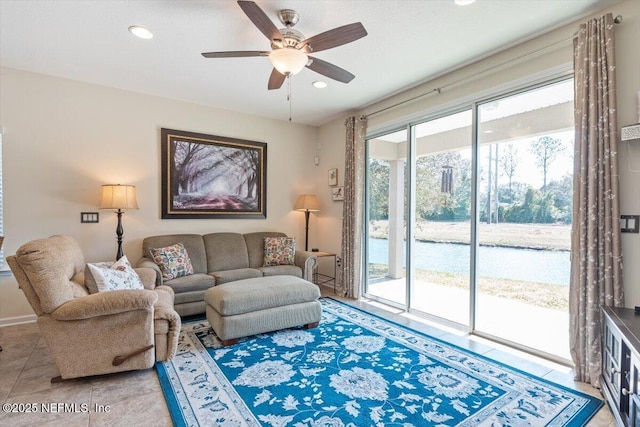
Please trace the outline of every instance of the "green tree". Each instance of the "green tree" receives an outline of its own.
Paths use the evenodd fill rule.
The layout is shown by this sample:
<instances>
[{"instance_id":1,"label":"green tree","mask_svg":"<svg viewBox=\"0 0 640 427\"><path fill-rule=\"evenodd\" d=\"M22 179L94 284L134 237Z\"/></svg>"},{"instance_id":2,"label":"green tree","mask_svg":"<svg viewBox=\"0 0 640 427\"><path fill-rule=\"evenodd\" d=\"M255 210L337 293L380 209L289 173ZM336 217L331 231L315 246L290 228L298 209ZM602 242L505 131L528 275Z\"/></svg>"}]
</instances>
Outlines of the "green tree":
<instances>
[{"instance_id":1,"label":"green tree","mask_svg":"<svg viewBox=\"0 0 640 427\"><path fill-rule=\"evenodd\" d=\"M469 210L471 188L470 161L456 151L450 151L421 157L416 163L416 211L418 216L423 219L442 220L455 220L468 219L470 215ZM453 170L453 193L441 193L441 183L443 166L451 166Z\"/></svg>"},{"instance_id":2,"label":"green tree","mask_svg":"<svg viewBox=\"0 0 640 427\"><path fill-rule=\"evenodd\" d=\"M369 185L369 216L370 220L377 220L388 219L389 207L389 176L390 170L388 162L378 159L371 159L369 163L368 175Z\"/></svg>"},{"instance_id":3,"label":"green tree","mask_svg":"<svg viewBox=\"0 0 640 427\"><path fill-rule=\"evenodd\" d=\"M543 184L542 191L545 192L547 188L547 176L550 165L564 149L564 147L561 140L545 136L531 143L530 150L536 157L536 165L543 170Z\"/></svg>"},{"instance_id":4,"label":"green tree","mask_svg":"<svg viewBox=\"0 0 640 427\"><path fill-rule=\"evenodd\" d=\"M548 193L552 195L553 199L553 205L557 212L557 216L555 219L566 224L570 224L572 221L573 199L573 176L569 174L565 174L560 180L551 181L548 185L547 189Z\"/></svg>"},{"instance_id":5,"label":"green tree","mask_svg":"<svg viewBox=\"0 0 640 427\"><path fill-rule=\"evenodd\" d=\"M518 158L518 150L513 143L510 143L501 154L499 160L501 168L501 173L508 177L508 190L510 194L512 191L512 183L515 176L519 161Z\"/></svg>"}]
</instances>

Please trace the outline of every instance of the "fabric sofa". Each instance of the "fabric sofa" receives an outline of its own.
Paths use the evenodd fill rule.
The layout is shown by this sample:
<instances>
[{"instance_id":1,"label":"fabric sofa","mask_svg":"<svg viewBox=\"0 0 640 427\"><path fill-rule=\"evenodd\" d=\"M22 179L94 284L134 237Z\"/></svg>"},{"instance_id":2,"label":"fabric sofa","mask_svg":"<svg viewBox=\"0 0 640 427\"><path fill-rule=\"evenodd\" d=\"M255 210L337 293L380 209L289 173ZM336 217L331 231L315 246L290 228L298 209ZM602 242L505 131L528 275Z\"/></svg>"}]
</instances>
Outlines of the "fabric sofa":
<instances>
[{"instance_id":1,"label":"fabric sofa","mask_svg":"<svg viewBox=\"0 0 640 427\"><path fill-rule=\"evenodd\" d=\"M153 268L157 273L157 285L165 285L171 287L175 294L174 308L182 316L206 313L205 291L212 287L225 283L245 279L268 276L285 275L296 276L311 282L317 259L312 252L295 250L295 264L287 265L263 266L264 254L264 239L268 237L286 237L286 234L278 232L257 232L244 234L238 233L221 232L202 235L198 234L183 234L161 235L148 237L143 240L143 257L137 262L137 267ZM150 255L152 249L165 247L182 242L185 248L193 268L193 274L166 280L162 279L162 271Z\"/></svg>"},{"instance_id":2,"label":"fabric sofa","mask_svg":"<svg viewBox=\"0 0 640 427\"><path fill-rule=\"evenodd\" d=\"M69 236L57 235L24 243L7 261L27 299L37 316L37 323L60 373L60 378L65 379L151 368L158 361L169 361L176 353L181 320L173 308L173 290L166 286L155 286L156 273L149 269L135 269L144 289L128 289L90 294L86 285L85 274L86 264L79 244Z\"/></svg>"}]
</instances>

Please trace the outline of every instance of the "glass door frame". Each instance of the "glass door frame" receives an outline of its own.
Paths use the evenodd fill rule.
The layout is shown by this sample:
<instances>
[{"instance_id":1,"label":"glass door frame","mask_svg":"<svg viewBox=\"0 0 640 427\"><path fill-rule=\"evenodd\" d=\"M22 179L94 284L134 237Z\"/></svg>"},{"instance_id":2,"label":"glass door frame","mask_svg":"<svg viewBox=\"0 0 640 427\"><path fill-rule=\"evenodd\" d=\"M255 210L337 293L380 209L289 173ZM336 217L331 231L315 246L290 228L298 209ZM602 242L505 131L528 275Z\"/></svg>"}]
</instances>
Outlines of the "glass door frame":
<instances>
[{"instance_id":1,"label":"glass door frame","mask_svg":"<svg viewBox=\"0 0 640 427\"><path fill-rule=\"evenodd\" d=\"M406 130L408 147L407 152L408 191L406 219L407 224L405 236L406 246L405 304L396 303L368 293L368 272L363 267L363 296L426 318L434 319L443 324L460 330L464 330L473 335L491 340L564 365L571 366L571 361L476 329L476 312L478 285L479 218L479 190L478 186L479 172L479 133L478 111L480 105L575 78L572 70L565 70L524 84L516 85L510 89L496 92L489 96L478 96L474 101L458 104L456 108L444 109L434 114L427 114L416 120L410 120L404 125L388 127L367 135L365 141L365 157L366 161L364 198L365 202L363 234L363 265L368 269L369 251L369 164L369 140L395 132ZM415 127L420 124L460 112L471 109L472 118L471 129L471 145L472 155L471 159L470 242L469 305L469 319L467 325L462 324L417 310L411 308L411 299L415 282L415 272L412 255L414 251L415 223L416 157Z\"/></svg>"},{"instance_id":2,"label":"glass door frame","mask_svg":"<svg viewBox=\"0 0 640 427\"><path fill-rule=\"evenodd\" d=\"M363 296L375 301L400 309L406 312L409 312L412 282L413 277L411 263L412 246L407 236L414 227L411 214L409 207L405 213L405 219L407 223L407 230L405 234L406 265L405 284L405 302L404 304L368 293L369 278L368 271L369 249L369 220L370 175L369 168L370 148L369 141L380 137L405 130L407 138L407 175L404 182L409 184L409 189L407 203L412 206L411 198L415 190L415 169L410 162L412 150L415 152L415 137L412 129L413 125L410 123L402 127L397 127L389 129L366 136L365 141L365 162L364 197L365 203L363 233L363 247L364 245L362 264L364 267L362 270L362 283L364 286ZM403 191L407 191L406 184Z\"/></svg>"},{"instance_id":3,"label":"glass door frame","mask_svg":"<svg viewBox=\"0 0 640 427\"><path fill-rule=\"evenodd\" d=\"M479 222L480 224L478 177L480 169L479 160L479 154L480 150L478 112L481 105L520 94L574 79L574 71L567 71L548 78L514 88L489 97L479 99L472 103L473 113L473 149L472 210L474 214L472 232L472 245L471 268L472 279L471 283L469 333L476 336L487 339L566 366L574 366L572 361L553 354L542 351L532 347L485 332L476 328L477 318L477 297L478 285L477 264L479 249Z\"/></svg>"},{"instance_id":4,"label":"glass door frame","mask_svg":"<svg viewBox=\"0 0 640 427\"><path fill-rule=\"evenodd\" d=\"M403 126L386 128L380 131L366 135L365 152L366 165L365 174L365 186L364 199L366 203L364 211L363 241L364 245L362 266L368 266L369 254L369 183L369 141L376 138L405 130L407 137L407 174L406 181L408 185L407 204L405 217L407 222L405 237L406 263L405 288L405 305L368 293L368 278L367 269L363 268L363 283L365 287L363 295L371 300L383 303L421 317L434 320L449 327L471 333L471 319L468 324L463 324L432 314L412 308L411 301L415 285L415 270L412 255L415 251L415 219L416 193L416 168L417 156L416 129L419 125L470 110L472 114L472 139L470 143L472 151L471 182L472 187L470 203L471 211L471 230L473 234L474 228L473 214L475 205L475 189L477 154L473 143L474 135L477 131L475 124L475 102L467 105L462 105L411 121ZM472 233L470 239L470 258L471 266L475 265ZM473 292L474 284L470 281L469 285L470 301L474 301L475 297ZM474 277L473 271L470 277Z\"/></svg>"}]
</instances>

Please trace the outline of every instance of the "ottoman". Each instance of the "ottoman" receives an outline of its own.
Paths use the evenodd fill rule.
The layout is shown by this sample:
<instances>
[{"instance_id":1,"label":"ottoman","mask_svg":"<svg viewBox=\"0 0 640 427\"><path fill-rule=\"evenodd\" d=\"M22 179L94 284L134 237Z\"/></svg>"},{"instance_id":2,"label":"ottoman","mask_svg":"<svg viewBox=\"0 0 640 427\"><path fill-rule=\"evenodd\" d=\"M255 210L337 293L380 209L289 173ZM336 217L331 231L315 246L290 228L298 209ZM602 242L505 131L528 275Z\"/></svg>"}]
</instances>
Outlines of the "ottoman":
<instances>
[{"instance_id":1,"label":"ottoman","mask_svg":"<svg viewBox=\"0 0 640 427\"><path fill-rule=\"evenodd\" d=\"M210 288L205 292L206 316L208 321L224 346L236 344L239 338L302 325L308 329L318 326L321 316L320 292L318 287L312 283L298 277L281 275L253 278L229 282Z\"/></svg>"}]
</instances>

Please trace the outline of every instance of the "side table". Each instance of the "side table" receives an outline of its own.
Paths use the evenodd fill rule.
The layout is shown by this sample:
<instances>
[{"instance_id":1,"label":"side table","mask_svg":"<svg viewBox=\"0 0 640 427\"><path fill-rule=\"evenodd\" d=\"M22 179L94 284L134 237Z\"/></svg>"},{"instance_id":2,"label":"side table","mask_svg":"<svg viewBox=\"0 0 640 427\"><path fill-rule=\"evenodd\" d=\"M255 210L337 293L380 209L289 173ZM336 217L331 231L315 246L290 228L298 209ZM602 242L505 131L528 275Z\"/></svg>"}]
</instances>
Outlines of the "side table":
<instances>
[{"instance_id":1,"label":"side table","mask_svg":"<svg viewBox=\"0 0 640 427\"><path fill-rule=\"evenodd\" d=\"M328 252L314 252L314 255L318 258L332 258L333 261L332 266L332 271L331 275L327 274L323 274L319 273L319 263L315 266L313 274L313 282L317 285L323 285L331 282L335 293L336 275L336 258L337 254Z\"/></svg>"}]
</instances>

